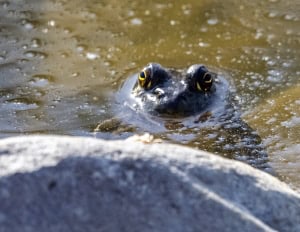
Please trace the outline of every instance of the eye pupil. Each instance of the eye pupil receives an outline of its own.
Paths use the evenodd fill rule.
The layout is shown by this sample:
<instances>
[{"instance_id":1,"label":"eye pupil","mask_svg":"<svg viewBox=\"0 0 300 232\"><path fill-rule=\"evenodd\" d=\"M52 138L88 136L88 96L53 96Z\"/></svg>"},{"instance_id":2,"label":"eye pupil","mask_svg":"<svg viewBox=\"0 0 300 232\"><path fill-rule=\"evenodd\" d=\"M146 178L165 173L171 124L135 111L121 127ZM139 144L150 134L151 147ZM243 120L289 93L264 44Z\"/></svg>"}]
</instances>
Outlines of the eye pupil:
<instances>
[{"instance_id":1,"label":"eye pupil","mask_svg":"<svg viewBox=\"0 0 300 232\"><path fill-rule=\"evenodd\" d=\"M146 75L145 77L145 72L141 72L139 76L141 79L145 79Z\"/></svg>"}]
</instances>

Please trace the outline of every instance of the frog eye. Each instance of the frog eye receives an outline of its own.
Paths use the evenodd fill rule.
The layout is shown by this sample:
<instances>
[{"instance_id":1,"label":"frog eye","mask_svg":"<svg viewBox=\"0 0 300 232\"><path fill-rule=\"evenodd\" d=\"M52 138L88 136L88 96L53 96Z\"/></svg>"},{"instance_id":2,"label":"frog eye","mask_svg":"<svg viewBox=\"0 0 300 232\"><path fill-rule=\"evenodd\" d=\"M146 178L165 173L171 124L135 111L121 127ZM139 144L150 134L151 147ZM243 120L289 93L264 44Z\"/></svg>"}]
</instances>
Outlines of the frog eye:
<instances>
[{"instance_id":1,"label":"frog eye","mask_svg":"<svg viewBox=\"0 0 300 232\"><path fill-rule=\"evenodd\" d=\"M213 77L211 73L210 72L206 72L205 74L204 72L204 75L199 77L198 79L197 77L196 83L196 87L198 91L202 91L206 92L210 90L212 86L213 82Z\"/></svg>"},{"instance_id":2,"label":"frog eye","mask_svg":"<svg viewBox=\"0 0 300 232\"><path fill-rule=\"evenodd\" d=\"M151 87L151 73L150 69L146 68L144 70L139 73L138 77L138 81L139 85L143 88L150 89Z\"/></svg>"},{"instance_id":3,"label":"frog eye","mask_svg":"<svg viewBox=\"0 0 300 232\"><path fill-rule=\"evenodd\" d=\"M204 74L203 80L204 78L204 83L208 84L211 83L212 83L212 77L211 73L207 72Z\"/></svg>"},{"instance_id":4,"label":"frog eye","mask_svg":"<svg viewBox=\"0 0 300 232\"><path fill-rule=\"evenodd\" d=\"M145 87L146 77L147 76L145 71L144 71L140 72L140 73L138 77L138 82L141 87Z\"/></svg>"},{"instance_id":5,"label":"frog eye","mask_svg":"<svg viewBox=\"0 0 300 232\"><path fill-rule=\"evenodd\" d=\"M152 90L154 87L159 85L165 82L171 78L171 76L167 70L163 68L160 64L154 63L150 63L145 67L144 67L140 73L139 72L137 80L138 86L147 91L150 90Z\"/></svg>"},{"instance_id":6,"label":"frog eye","mask_svg":"<svg viewBox=\"0 0 300 232\"><path fill-rule=\"evenodd\" d=\"M142 71L139 75L138 77L140 81L144 81L146 77L146 75L144 71Z\"/></svg>"}]
</instances>

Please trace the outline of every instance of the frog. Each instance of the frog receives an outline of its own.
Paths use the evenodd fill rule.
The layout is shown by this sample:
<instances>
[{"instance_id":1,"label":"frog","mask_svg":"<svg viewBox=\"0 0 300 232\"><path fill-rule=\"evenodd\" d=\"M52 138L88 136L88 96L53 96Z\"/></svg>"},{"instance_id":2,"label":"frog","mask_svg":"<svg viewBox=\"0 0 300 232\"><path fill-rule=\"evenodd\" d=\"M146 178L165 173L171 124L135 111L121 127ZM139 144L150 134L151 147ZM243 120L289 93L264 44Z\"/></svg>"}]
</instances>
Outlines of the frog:
<instances>
[{"instance_id":1,"label":"frog","mask_svg":"<svg viewBox=\"0 0 300 232\"><path fill-rule=\"evenodd\" d=\"M216 80L213 73L208 71L204 65L197 65L197 64L190 66L183 79L182 75L174 70L167 70L157 63L149 63L139 74L136 83L132 91L133 95L140 104L142 109L152 114L169 115L175 116L179 115L184 116L195 114L202 111L213 101L216 90Z\"/></svg>"},{"instance_id":2,"label":"frog","mask_svg":"<svg viewBox=\"0 0 300 232\"><path fill-rule=\"evenodd\" d=\"M186 69L170 68L166 68L158 63L149 63L138 72L127 79L126 80L115 95L115 99L116 103L114 108L116 117L106 120L98 124L97 131L111 131L110 129L117 130L119 134L151 133L157 137L168 142L177 143L208 151L229 158L239 160L257 168L273 173L273 171L270 167L267 153L258 134L242 118L239 103L239 99L236 95L233 82L202 64L193 64Z\"/></svg>"}]
</instances>

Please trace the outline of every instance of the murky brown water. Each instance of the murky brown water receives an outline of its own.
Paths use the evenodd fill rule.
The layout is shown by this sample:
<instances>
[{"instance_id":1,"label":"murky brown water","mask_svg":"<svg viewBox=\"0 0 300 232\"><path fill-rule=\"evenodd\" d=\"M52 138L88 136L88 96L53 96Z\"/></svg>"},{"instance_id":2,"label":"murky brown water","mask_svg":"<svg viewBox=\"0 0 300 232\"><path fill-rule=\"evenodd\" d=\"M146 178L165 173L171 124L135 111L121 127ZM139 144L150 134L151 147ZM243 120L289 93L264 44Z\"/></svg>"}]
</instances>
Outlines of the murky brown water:
<instances>
[{"instance_id":1,"label":"murky brown water","mask_svg":"<svg viewBox=\"0 0 300 232\"><path fill-rule=\"evenodd\" d=\"M0 137L37 133L47 133L94 136L93 129L99 121L112 117L111 102L115 91L119 89L124 80L149 62L154 61L170 67L182 68L194 63L202 63L225 71L230 74L242 104L245 120L258 131L267 147L272 165L283 179L294 186L300 187L300 66L300 37L299 22L300 2L296 0L242 1L231 0L225 1L171 1L104 1L88 0L84 1L48 0L0 1L0 111ZM97 135L106 138L113 137L109 133ZM129 131L120 137L131 135Z\"/></svg>"}]
</instances>

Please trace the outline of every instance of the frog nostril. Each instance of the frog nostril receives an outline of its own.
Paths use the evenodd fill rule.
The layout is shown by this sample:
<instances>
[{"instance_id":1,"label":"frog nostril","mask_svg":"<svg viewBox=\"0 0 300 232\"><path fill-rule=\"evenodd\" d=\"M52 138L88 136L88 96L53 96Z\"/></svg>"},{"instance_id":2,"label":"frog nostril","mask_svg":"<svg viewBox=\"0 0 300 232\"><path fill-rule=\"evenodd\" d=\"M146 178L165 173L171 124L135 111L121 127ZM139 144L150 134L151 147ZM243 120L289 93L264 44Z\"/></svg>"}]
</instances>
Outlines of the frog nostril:
<instances>
[{"instance_id":1,"label":"frog nostril","mask_svg":"<svg viewBox=\"0 0 300 232\"><path fill-rule=\"evenodd\" d=\"M157 95L158 98L161 98L165 96L165 91L164 90L160 88L156 88L154 91L154 94Z\"/></svg>"}]
</instances>

